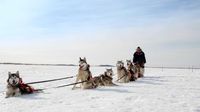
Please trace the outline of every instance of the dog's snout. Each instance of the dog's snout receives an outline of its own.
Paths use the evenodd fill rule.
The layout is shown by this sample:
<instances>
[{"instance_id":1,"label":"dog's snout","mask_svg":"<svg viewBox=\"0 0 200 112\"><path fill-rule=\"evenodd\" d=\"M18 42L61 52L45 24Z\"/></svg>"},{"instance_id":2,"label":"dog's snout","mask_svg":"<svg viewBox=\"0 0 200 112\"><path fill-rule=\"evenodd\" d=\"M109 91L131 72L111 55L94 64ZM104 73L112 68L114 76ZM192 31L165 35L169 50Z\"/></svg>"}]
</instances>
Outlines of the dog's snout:
<instances>
[{"instance_id":1,"label":"dog's snout","mask_svg":"<svg viewBox=\"0 0 200 112\"><path fill-rule=\"evenodd\" d=\"M15 80L13 80L12 83L15 84L16 84Z\"/></svg>"}]
</instances>

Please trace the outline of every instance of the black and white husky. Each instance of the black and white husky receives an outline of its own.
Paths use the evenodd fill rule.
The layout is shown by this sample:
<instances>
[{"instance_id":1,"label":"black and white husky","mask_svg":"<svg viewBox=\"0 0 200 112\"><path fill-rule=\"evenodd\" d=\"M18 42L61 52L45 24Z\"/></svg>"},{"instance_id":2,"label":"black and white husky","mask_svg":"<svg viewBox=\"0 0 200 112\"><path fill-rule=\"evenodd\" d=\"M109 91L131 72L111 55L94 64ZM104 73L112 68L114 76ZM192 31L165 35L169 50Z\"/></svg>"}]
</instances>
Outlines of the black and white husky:
<instances>
[{"instance_id":1,"label":"black and white husky","mask_svg":"<svg viewBox=\"0 0 200 112\"><path fill-rule=\"evenodd\" d=\"M19 96L23 94L30 94L36 91L37 90L35 90L30 86L24 83L23 82L21 77L20 79L19 72L18 70L16 73L13 73L9 72L8 74L7 85L6 98L15 96Z\"/></svg>"}]
</instances>

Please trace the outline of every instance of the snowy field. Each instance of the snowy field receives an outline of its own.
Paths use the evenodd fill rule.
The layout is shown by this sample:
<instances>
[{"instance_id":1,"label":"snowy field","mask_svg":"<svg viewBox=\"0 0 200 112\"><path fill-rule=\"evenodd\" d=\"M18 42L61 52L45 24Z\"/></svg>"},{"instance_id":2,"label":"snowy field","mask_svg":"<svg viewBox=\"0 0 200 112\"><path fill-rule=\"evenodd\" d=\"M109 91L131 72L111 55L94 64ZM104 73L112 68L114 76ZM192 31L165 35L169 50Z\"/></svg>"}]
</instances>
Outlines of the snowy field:
<instances>
[{"instance_id":1,"label":"snowy field","mask_svg":"<svg viewBox=\"0 0 200 112\"><path fill-rule=\"evenodd\" d=\"M148 68L145 72L145 77L134 82L129 83L125 84L117 84L120 86L114 87L100 87L96 89L92 90L71 90L72 86L54 89L49 89L43 91L45 92L29 95L27 95L5 99L5 93L1 93L5 90L8 71L14 72L19 70L21 77L23 77L24 82L28 82L51 79L64 77L68 76L72 76L76 75L78 68L76 67L67 67L45 66L24 66L4 65L0 65L0 112L83 112L87 111L88 112L200 112L200 70L179 69L164 69L162 72L162 69ZM31 86L38 88L50 88L74 82L74 78L65 80L40 84L35 84ZM91 67L92 75L97 75L104 72L106 68L100 67ZM116 73L116 69L114 67L114 72ZM116 80L116 74L113 78Z\"/></svg>"}]
</instances>

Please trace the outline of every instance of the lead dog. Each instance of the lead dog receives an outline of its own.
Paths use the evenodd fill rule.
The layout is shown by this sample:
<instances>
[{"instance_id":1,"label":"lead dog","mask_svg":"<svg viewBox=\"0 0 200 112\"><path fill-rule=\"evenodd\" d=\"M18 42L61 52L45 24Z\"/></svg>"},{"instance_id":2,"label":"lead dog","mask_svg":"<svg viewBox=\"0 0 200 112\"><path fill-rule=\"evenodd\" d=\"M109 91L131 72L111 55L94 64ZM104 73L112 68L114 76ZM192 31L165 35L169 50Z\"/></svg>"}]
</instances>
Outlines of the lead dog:
<instances>
[{"instance_id":1,"label":"lead dog","mask_svg":"<svg viewBox=\"0 0 200 112\"><path fill-rule=\"evenodd\" d=\"M130 77L131 77L128 73L127 69L124 67L124 63L121 61L117 61L117 65L116 63L117 69L117 74L118 80L116 81L123 83L128 83L130 81Z\"/></svg>"},{"instance_id":2,"label":"lead dog","mask_svg":"<svg viewBox=\"0 0 200 112\"><path fill-rule=\"evenodd\" d=\"M102 74L99 76L94 77L93 79L95 84L99 86L115 86L117 85L112 82L113 78L112 79L113 74L113 70L111 69L105 69L107 70L103 73L105 74Z\"/></svg>"},{"instance_id":3,"label":"lead dog","mask_svg":"<svg viewBox=\"0 0 200 112\"><path fill-rule=\"evenodd\" d=\"M96 86L93 81L92 79L92 75L90 70L90 66L91 65L87 64L86 58L81 59L80 57L79 60L79 65L78 74L76 79L76 83L80 80L82 81L80 82L85 81L82 83L81 84L82 89L89 89L96 88ZM76 84L75 84L72 89L75 89L76 85Z\"/></svg>"},{"instance_id":4,"label":"lead dog","mask_svg":"<svg viewBox=\"0 0 200 112\"><path fill-rule=\"evenodd\" d=\"M19 73L19 71L15 72L17 73L13 73L9 72L8 74L7 85L6 98L15 96L19 96L23 94L30 94L36 91L36 90L32 88L32 87L28 85L23 83L22 78L20 78Z\"/></svg>"}]
</instances>

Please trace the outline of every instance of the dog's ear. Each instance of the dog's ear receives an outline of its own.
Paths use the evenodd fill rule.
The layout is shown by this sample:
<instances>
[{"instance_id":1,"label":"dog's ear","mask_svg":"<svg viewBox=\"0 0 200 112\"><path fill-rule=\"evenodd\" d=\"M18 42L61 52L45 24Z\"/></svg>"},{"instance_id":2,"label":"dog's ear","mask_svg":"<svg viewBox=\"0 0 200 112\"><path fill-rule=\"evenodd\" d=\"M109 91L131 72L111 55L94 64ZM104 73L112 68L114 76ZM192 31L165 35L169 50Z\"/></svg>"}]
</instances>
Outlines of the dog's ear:
<instances>
[{"instance_id":1,"label":"dog's ear","mask_svg":"<svg viewBox=\"0 0 200 112\"><path fill-rule=\"evenodd\" d=\"M100 77L100 80L103 80L103 77Z\"/></svg>"},{"instance_id":2,"label":"dog's ear","mask_svg":"<svg viewBox=\"0 0 200 112\"><path fill-rule=\"evenodd\" d=\"M8 77L11 77L11 72L8 72Z\"/></svg>"},{"instance_id":3,"label":"dog's ear","mask_svg":"<svg viewBox=\"0 0 200 112\"><path fill-rule=\"evenodd\" d=\"M107 72L104 72L103 76L104 74L104 76L107 75Z\"/></svg>"},{"instance_id":4,"label":"dog's ear","mask_svg":"<svg viewBox=\"0 0 200 112\"><path fill-rule=\"evenodd\" d=\"M16 74L19 78L19 71L17 71Z\"/></svg>"},{"instance_id":5,"label":"dog's ear","mask_svg":"<svg viewBox=\"0 0 200 112\"><path fill-rule=\"evenodd\" d=\"M79 58L80 62L82 60L80 56Z\"/></svg>"},{"instance_id":6,"label":"dog's ear","mask_svg":"<svg viewBox=\"0 0 200 112\"><path fill-rule=\"evenodd\" d=\"M86 59L85 56L83 60L86 62Z\"/></svg>"}]
</instances>

